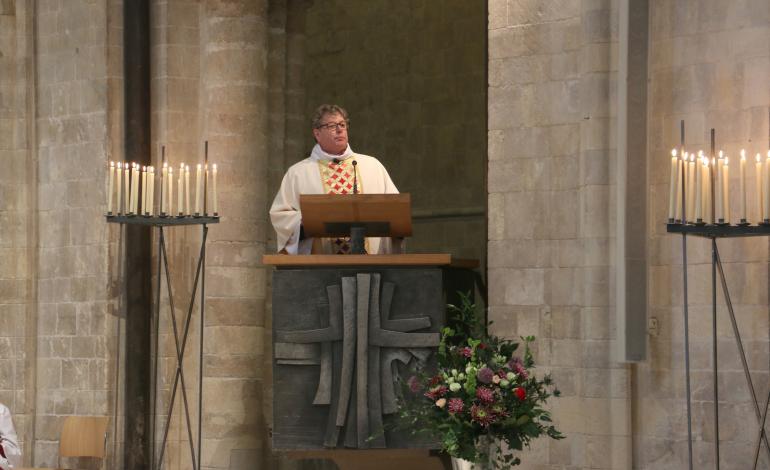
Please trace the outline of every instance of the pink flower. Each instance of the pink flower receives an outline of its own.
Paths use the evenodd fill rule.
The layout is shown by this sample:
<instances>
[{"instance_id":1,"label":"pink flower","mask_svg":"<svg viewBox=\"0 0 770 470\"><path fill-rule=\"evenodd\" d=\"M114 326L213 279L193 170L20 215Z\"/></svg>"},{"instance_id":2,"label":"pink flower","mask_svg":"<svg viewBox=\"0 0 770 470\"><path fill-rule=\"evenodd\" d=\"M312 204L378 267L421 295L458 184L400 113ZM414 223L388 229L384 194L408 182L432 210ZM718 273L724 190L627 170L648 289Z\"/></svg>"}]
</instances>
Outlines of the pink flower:
<instances>
[{"instance_id":1,"label":"pink flower","mask_svg":"<svg viewBox=\"0 0 770 470\"><path fill-rule=\"evenodd\" d=\"M471 416L472 420L478 423L483 427L489 426L495 419L493 415L484 407L477 405L473 405L471 408Z\"/></svg>"},{"instance_id":2,"label":"pink flower","mask_svg":"<svg viewBox=\"0 0 770 470\"><path fill-rule=\"evenodd\" d=\"M458 413L462 412L464 408L464 404L461 398L450 398L448 404L448 408L450 413Z\"/></svg>"},{"instance_id":3,"label":"pink flower","mask_svg":"<svg viewBox=\"0 0 770 470\"><path fill-rule=\"evenodd\" d=\"M521 387L516 387L513 391L517 398L521 401L525 399L527 394L525 389Z\"/></svg>"},{"instance_id":4,"label":"pink flower","mask_svg":"<svg viewBox=\"0 0 770 470\"><path fill-rule=\"evenodd\" d=\"M501 378L499 375L495 374L492 378L492 382L495 384L499 384L501 380Z\"/></svg>"},{"instance_id":5,"label":"pink flower","mask_svg":"<svg viewBox=\"0 0 770 470\"><path fill-rule=\"evenodd\" d=\"M435 401L440 397L445 395L448 390L446 386L437 386L432 388L423 395L428 398Z\"/></svg>"},{"instance_id":6,"label":"pink flower","mask_svg":"<svg viewBox=\"0 0 770 470\"><path fill-rule=\"evenodd\" d=\"M419 380L416 376L411 376L407 381L409 388L411 392L416 394L422 390L422 385Z\"/></svg>"},{"instance_id":7,"label":"pink flower","mask_svg":"<svg viewBox=\"0 0 770 470\"><path fill-rule=\"evenodd\" d=\"M467 358L473 357L472 356L472 349L469 347L464 347L459 350L459 354Z\"/></svg>"},{"instance_id":8,"label":"pink flower","mask_svg":"<svg viewBox=\"0 0 770 470\"><path fill-rule=\"evenodd\" d=\"M447 403L447 402L446 398L439 398L435 403L436 406L440 408L443 408Z\"/></svg>"},{"instance_id":9,"label":"pink flower","mask_svg":"<svg viewBox=\"0 0 770 470\"><path fill-rule=\"evenodd\" d=\"M476 391L476 397L484 403L492 403L495 399L494 392L492 389L485 387L478 387Z\"/></svg>"}]
</instances>

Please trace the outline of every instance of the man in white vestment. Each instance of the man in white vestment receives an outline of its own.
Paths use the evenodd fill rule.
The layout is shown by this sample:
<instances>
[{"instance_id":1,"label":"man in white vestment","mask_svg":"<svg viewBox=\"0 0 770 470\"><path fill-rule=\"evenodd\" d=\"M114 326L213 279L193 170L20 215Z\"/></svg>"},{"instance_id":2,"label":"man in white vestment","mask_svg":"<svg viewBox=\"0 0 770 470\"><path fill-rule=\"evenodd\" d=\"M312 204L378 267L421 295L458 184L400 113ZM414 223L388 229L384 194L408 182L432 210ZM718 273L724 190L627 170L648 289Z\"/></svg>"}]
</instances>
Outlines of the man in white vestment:
<instances>
[{"instance_id":1,"label":"man in white vestment","mask_svg":"<svg viewBox=\"0 0 770 470\"><path fill-rule=\"evenodd\" d=\"M21 452L18 443L17 435L14 427L10 410L0 402L0 470L9 470L21 466Z\"/></svg>"},{"instance_id":2,"label":"man in white vestment","mask_svg":"<svg viewBox=\"0 0 770 470\"><path fill-rule=\"evenodd\" d=\"M291 166L285 175L270 210L271 221L277 233L277 247L279 252L290 254L308 254L312 253L345 254L350 253L350 242L348 238L314 240L303 236L299 198L300 194L389 194L398 193L385 168L375 157L354 153L348 142L349 121L347 112L338 105L322 105L316 111L313 121L313 134L317 143L314 147L309 157ZM391 252L391 238L366 238L366 251L370 254L382 254Z\"/></svg>"}]
</instances>

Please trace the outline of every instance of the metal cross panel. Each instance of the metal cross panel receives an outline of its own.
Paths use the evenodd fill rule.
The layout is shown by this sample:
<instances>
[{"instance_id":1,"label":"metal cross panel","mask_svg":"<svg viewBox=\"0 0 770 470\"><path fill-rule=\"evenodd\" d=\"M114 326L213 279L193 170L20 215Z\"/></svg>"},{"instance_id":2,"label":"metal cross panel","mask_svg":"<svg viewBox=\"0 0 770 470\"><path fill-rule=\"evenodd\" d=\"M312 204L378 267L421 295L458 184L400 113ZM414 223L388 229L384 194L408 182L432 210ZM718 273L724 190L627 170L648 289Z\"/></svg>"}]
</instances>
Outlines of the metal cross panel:
<instances>
[{"instance_id":1,"label":"metal cross panel","mask_svg":"<svg viewBox=\"0 0 770 470\"><path fill-rule=\"evenodd\" d=\"M432 447L433 443L415 440L395 432L387 425L397 410L399 364L426 363L439 342L439 331L444 322L441 269L370 269L363 270L339 269L310 269L276 270L273 284L274 408L273 449L389 448Z\"/></svg>"}]
</instances>

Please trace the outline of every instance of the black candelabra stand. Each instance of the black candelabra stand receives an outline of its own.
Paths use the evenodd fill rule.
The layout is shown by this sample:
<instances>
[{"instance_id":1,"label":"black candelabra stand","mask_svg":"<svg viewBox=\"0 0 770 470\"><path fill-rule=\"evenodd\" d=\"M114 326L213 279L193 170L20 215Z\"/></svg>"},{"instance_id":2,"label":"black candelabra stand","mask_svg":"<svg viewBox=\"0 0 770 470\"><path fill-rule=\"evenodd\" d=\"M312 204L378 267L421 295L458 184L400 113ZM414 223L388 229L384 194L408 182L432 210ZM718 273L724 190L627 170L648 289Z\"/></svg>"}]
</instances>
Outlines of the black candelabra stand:
<instances>
[{"instance_id":1,"label":"black candelabra stand","mask_svg":"<svg viewBox=\"0 0 770 470\"><path fill-rule=\"evenodd\" d=\"M751 225L742 220L737 226L714 218L715 191L711 191L711 220L716 222L710 225L699 220L693 223L687 223L686 204L686 195L685 174L682 170L681 183L682 187L681 204L681 220L676 222L669 220L667 227L668 233L680 233L682 237L683 281L683 302L686 390L688 441L688 469L693 470L691 393L690 378L688 294L687 234L711 239L712 289L712 347L714 451L715 468L719 469L720 465L718 364L717 331L717 276L719 278L746 381L759 427L754 448L754 469L757 468L762 441L770 458L770 446L765 428L770 402L770 389L764 404L761 409L744 350L717 244L717 238L728 238L770 236L770 224L765 221L757 225ZM715 157L715 131L711 128L711 158ZM682 153L684 148L684 121L682 121L680 135ZM710 175L712 188L714 188L715 177L713 170Z\"/></svg>"},{"instance_id":2,"label":"black candelabra stand","mask_svg":"<svg viewBox=\"0 0 770 470\"><path fill-rule=\"evenodd\" d=\"M152 396L152 411L151 470L162 468L177 390L181 386L181 390L187 433L193 470L201 470L202 436L203 358L204 337L206 244L209 224L219 223L219 216L182 216L178 217L156 216L115 216L107 215L107 222L125 225L140 225L158 228L158 256L156 294L152 325L154 337ZM168 227L198 225L202 227L202 236L196 270L188 307L181 336L178 328L174 306L174 300L165 239L165 229ZM158 424L157 413L159 338L161 307L161 281L164 276L166 282L170 319L174 338L176 362L176 370L161 443L156 456L156 433ZM188 340L195 300L200 288L199 312L200 316L199 337L198 390L197 403L198 413L197 436L194 436L186 385L183 360ZM197 437L197 454L195 439Z\"/></svg>"}]
</instances>

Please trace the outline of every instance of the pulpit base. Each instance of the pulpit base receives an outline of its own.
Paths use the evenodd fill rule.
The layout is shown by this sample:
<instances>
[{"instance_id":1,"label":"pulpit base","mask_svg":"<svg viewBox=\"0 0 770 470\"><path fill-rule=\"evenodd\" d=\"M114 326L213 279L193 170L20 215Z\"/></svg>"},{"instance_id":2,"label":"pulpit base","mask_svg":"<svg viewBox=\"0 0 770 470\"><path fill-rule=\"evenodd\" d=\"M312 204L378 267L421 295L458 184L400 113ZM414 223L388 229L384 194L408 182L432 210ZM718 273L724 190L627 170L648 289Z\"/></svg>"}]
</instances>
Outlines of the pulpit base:
<instances>
[{"instance_id":1,"label":"pulpit base","mask_svg":"<svg viewBox=\"0 0 770 470\"><path fill-rule=\"evenodd\" d=\"M359 470L363 469L372 470L452 470L450 458L442 454L438 454L426 449L387 449L383 450L340 450L318 451L290 451L281 454L292 460L311 459L325 459L332 460L340 470Z\"/></svg>"}]
</instances>

